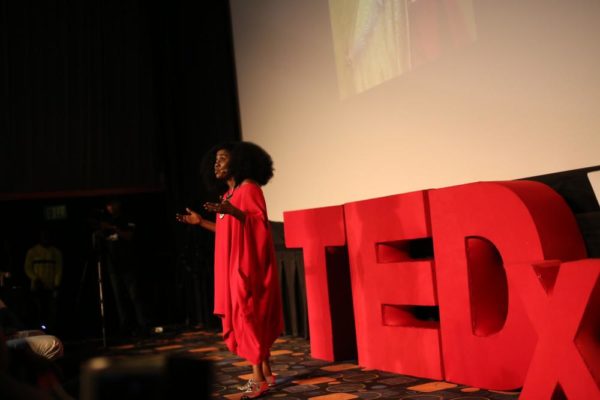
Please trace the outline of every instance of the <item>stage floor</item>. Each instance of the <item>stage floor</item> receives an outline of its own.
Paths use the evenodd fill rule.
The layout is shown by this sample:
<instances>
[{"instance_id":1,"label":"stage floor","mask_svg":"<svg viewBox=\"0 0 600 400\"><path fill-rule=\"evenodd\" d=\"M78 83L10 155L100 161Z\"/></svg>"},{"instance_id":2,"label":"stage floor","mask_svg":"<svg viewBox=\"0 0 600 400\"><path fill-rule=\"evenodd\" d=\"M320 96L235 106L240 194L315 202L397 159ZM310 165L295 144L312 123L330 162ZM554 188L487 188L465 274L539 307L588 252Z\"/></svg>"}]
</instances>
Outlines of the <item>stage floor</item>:
<instances>
[{"instance_id":1,"label":"stage floor","mask_svg":"<svg viewBox=\"0 0 600 400\"><path fill-rule=\"evenodd\" d=\"M354 399L468 400L501 400L518 398L519 392L488 391L448 382L440 382L375 370L362 369L354 359L332 363L311 358L309 342L301 338L286 336L278 339L272 349L272 367L277 379L277 385L262 398L337 400ZM110 359L127 360L158 358L163 354L167 358L177 354L211 362L214 377L210 390L212 399L238 399L242 396L235 388L250 377L251 367L247 362L228 352L218 332L201 330L188 330L155 335L145 340L137 340L103 349L99 356Z\"/></svg>"}]
</instances>

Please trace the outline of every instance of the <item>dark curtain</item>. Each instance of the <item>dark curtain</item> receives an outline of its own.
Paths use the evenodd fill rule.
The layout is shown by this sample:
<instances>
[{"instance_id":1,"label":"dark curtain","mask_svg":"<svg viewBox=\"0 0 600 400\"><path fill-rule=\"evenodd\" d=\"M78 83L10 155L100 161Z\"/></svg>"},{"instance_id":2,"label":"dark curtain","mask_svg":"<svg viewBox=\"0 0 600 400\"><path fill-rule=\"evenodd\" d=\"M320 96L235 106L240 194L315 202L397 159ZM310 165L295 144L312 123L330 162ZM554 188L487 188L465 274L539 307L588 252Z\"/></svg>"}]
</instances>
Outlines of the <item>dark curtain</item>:
<instances>
[{"instance_id":1,"label":"dark curtain","mask_svg":"<svg viewBox=\"0 0 600 400\"><path fill-rule=\"evenodd\" d=\"M0 109L2 137L0 191L4 193L19 193L82 190L117 187L154 187L162 183L156 145L157 128L151 49L142 1L56 1L1 2L0 21L2 51L0 59L3 87L4 104Z\"/></svg>"},{"instance_id":2,"label":"dark curtain","mask_svg":"<svg viewBox=\"0 0 600 400\"><path fill-rule=\"evenodd\" d=\"M147 188L168 187L176 198L198 195L197 185L198 161L203 152L218 141L239 138L239 128L228 3L181 1L148 2L141 0L56 0L38 1L0 2L0 72L3 102L0 108L0 194L124 188ZM185 184L189 179L196 179L193 186Z\"/></svg>"},{"instance_id":3,"label":"dark curtain","mask_svg":"<svg viewBox=\"0 0 600 400\"><path fill-rule=\"evenodd\" d=\"M154 62L157 79L157 101L160 111L158 125L162 133L158 143L165 159L164 168L169 195L168 220L172 227L171 231L175 291L172 298L168 300L169 308L167 314L184 321L188 324L214 327L220 324L212 314L213 304L213 268L214 234L204 230L175 223L174 212L183 212L188 206L209 219L215 216L203 212L202 204L206 201L216 201L218 193L208 193L202 185L200 168L202 155L218 142L241 139L233 57L233 48L228 1L210 2L178 1L154 5L149 9L155 42Z\"/></svg>"},{"instance_id":4,"label":"dark curtain","mask_svg":"<svg viewBox=\"0 0 600 400\"><path fill-rule=\"evenodd\" d=\"M139 211L139 225L147 227L145 292L158 322L181 322L211 324L213 238L210 233L175 224L174 214L188 207L200 210L202 202L216 198L202 188L199 168L202 155L217 142L240 139L239 120L228 2L116 0L25 0L0 2L0 203L3 227L2 242L17 258L13 263L19 268L21 250L29 245L28 236L13 233L31 229L46 203L68 204L68 220L55 224L58 231L68 225L70 231L61 233L63 252L69 255L67 269L76 270L85 262L79 259L76 241L68 238L84 236L72 228L83 224L75 219L84 216L95 198L119 194ZM26 226L17 216L26 214L31 226Z\"/></svg>"}]
</instances>

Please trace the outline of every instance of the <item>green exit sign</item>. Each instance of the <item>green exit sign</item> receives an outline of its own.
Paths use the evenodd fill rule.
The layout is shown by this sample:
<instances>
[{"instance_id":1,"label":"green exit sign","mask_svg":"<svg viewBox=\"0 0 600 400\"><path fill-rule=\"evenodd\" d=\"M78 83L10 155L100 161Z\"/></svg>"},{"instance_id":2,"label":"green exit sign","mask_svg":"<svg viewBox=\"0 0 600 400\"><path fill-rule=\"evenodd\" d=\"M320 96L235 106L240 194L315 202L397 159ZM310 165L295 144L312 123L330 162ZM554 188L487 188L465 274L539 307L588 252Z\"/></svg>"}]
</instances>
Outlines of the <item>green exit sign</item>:
<instances>
[{"instance_id":1,"label":"green exit sign","mask_svg":"<svg viewBox=\"0 0 600 400\"><path fill-rule=\"evenodd\" d=\"M53 206L48 206L44 207L44 218L49 221L52 220L62 220L67 218L67 210L66 205L57 205Z\"/></svg>"}]
</instances>

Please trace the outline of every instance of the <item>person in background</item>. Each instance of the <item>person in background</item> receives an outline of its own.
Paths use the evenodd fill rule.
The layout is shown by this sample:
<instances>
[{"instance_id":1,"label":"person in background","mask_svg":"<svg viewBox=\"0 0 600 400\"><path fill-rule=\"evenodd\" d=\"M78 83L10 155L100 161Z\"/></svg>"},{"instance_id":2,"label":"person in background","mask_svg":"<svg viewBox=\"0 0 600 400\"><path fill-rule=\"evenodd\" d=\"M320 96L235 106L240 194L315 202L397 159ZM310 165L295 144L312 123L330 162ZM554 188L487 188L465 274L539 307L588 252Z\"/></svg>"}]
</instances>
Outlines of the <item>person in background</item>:
<instances>
[{"instance_id":1,"label":"person in background","mask_svg":"<svg viewBox=\"0 0 600 400\"><path fill-rule=\"evenodd\" d=\"M8 400L75 400L64 388L61 382L61 373L58 367L51 361L26 347L10 347L0 328L0 398Z\"/></svg>"},{"instance_id":2,"label":"person in background","mask_svg":"<svg viewBox=\"0 0 600 400\"><path fill-rule=\"evenodd\" d=\"M63 388L60 382L62 373L54 361L63 356L64 348L61 340L40 330L34 329L27 329L15 313L0 299L0 398L15 399L73 399Z\"/></svg>"},{"instance_id":3,"label":"person in background","mask_svg":"<svg viewBox=\"0 0 600 400\"><path fill-rule=\"evenodd\" d=\"M29 249L26 254L25 261L25 272L31 283L31 292L33 296L33 300L39 316L39 326L43 328L51 331L56 329L57 322L59 287L61 282L63 271L62 254L60 250L50 244L48 231L45 229L41 229L38 243Z\"/></svg>"},{"instance_id":4,"label":"person in background","mask_svg":"<svg viewBox=\"0 0 600 400\"><path fill-rule=\"evenodd\" d=\"M110 281L113 291L120 327L121 335L137 336L145 333L147 325L139 288L137 283L139 266L137 250L135 243L136 225L130 217L125 213L122 201L113 199L107 202L106 207L108 218L100 224L101 229L105 244L105 258Z\"/></svg>"},{"instance_id":5,"label":"person in background","mask_svg":"<svg viewBox=\"0 0 600 400\"><path fill-rule=\"evenodd\" d=\"M270 348L283 329L283 314L273 241L265 201L261 187L267 183L273 175L272 159L261 147L249 142L235 142L217 146L206 155L204 165L209 165L208 184L221 185L221 203L204 203L206 211L216 213L216 222L204 219L201 215L187 208L187 213L175 215L178 221L215 232L215 304L214 313L221 318L223 329L223 338L230 351L248 360L252 365L253 377L246 383L238 388L245 393L241 398L255 398L264 394L275 381L269 362Z\"/></svg>"},{"instance_id":6,"label":"person in background","mask_svg":"<svg viewBox=\"0 0 600 400\"><path fill-rule=\"evenodd\" d=\"M8 347L17 349L26 347L43 357L53 361L61 357L64 351L64 347L61 340L55 336L46 334L44 331L37 329L27 329L18 316L9 308L0 297L0 330L2 330Z\"/></svg>"}]
</instances>

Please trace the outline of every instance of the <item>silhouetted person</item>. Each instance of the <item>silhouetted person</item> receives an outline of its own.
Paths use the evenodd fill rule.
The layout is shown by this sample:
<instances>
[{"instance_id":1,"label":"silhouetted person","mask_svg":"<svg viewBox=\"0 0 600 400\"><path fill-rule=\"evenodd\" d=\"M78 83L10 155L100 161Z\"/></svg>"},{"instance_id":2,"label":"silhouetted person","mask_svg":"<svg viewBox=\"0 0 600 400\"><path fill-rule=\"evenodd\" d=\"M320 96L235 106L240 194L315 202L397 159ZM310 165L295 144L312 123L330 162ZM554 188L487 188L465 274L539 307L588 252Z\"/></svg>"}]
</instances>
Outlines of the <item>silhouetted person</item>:
<instances>
[{"instance_id":1,"label":"silhouetted person","mask_svg":"<svg viewBox=\"0 0 600 400\"><path fill-rule=\"evenodd\" d=\"M25 272L31 283L31 292L33 296L33 300L36 307L39 319L39 325L50 330L56 329L57 320L59 287L61 282L63 270L62 257L61 251L49 243L49 235L47 229L42 229L40 232L39 242L27 251L25 262Z\"/></svg>"},{"instance_id":2,"label":"silhouetted person","mask_svg":"<svg viewBox=\"0 0 600 400\"><path fill-rule=\"evenodd\" d=\"M73 399L63 388L60 381L62 374L59 367L53 362L63 355L63 344L58 338L39 330L28 330L16 314L15 315L0 298L0 399L25 399L29 400L40 399Z\"/></svg>"},{"instance_id":3,"label":"silhouetted person","mask_svg":"<svg viewBox=\"0 0 600 400\"><path fill-rule=\"evenodd\" d=\"M18 316L10 310L0 297L0 328L3 332L5 337L7 346L15 349L24 348L28 348L39 355L50 360L55 360L61 357L64 351L64 347L60 339L55 336L46 334L44 331L37 329L28 329Z\"/></svg>"},{"instance_id":4,"label":"silhouetted person","mask_svg":"<svg viewBox=\"0 0 600 400\"><path fill-rule=\"evenodd\" d=\"M139 266L138 256L134 242L136 226L132 219L124 212L122 204L119 200L111 200L105 205L108 213L108 219L101 223L102 235L105 242L105 261L114 295L121 333L125 335L136 335L145 331L146 323L139 288L137 283Z\"/></svg>"},{"instance_id":5,"label":"silhouetted person","mask_svg":"<svg viewBox=\"0 0 600 400\"><path fill-rule=\"evenodd\" d=\"M33 351L28 347L9 347L0 327L0 398L8 400L74 400L74 398L65 391L61 384L61 372L53 362Z\"/></svg>"}]
</instances>

